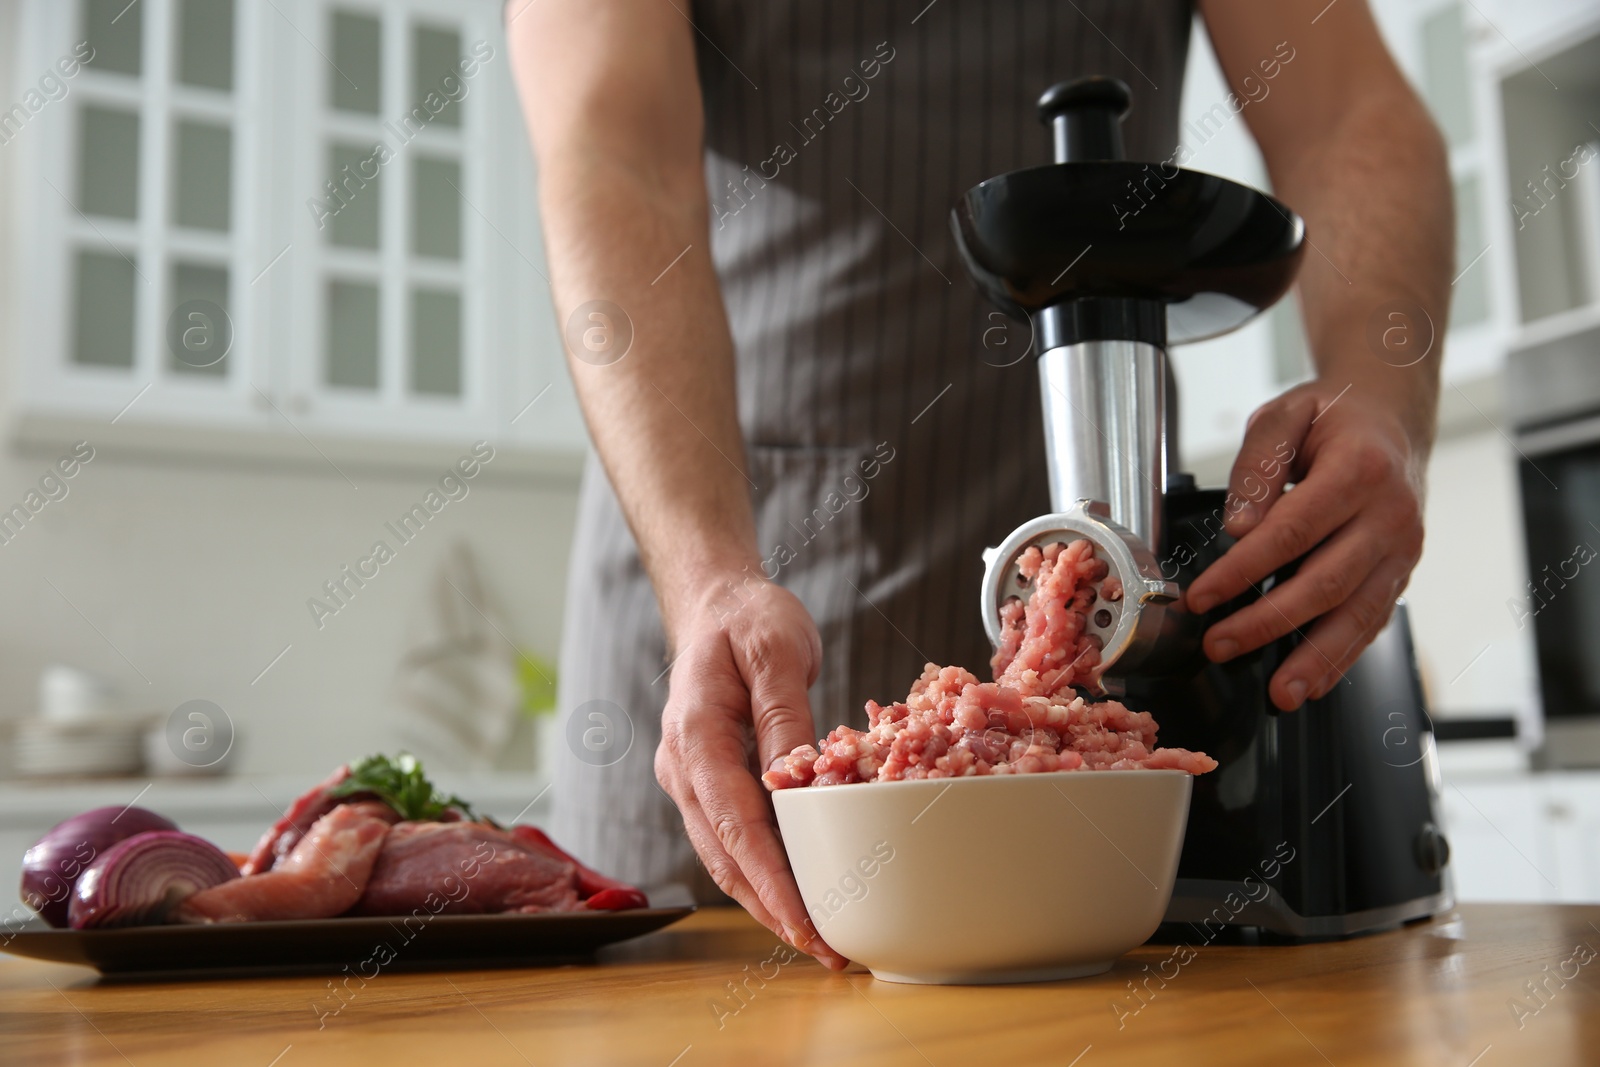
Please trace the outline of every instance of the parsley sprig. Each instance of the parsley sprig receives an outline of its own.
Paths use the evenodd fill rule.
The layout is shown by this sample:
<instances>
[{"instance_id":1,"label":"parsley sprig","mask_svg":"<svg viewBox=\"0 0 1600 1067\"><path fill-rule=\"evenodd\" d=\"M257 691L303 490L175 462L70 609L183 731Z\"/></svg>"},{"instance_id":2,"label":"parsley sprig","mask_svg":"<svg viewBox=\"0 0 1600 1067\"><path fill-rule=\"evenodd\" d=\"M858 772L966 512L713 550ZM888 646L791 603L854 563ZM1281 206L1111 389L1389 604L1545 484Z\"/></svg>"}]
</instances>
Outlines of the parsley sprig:
<instances>
[{"instance_id":1,"label":"parsley sprig","mask_svg":"<svg viewBox=\"0 0 1600 1067\"><path fill-rule=\"evenodd\" d=\"M352 763L349 768L349 777L332 789L333 796L348 796L364 793L374 794L408 821L436 821L447 809L455 809L468 819L474 820L478 818L469 804L457 796L442 794L423 773L420 763L413 755L404 752L395 757L373 755Z\"/></svg>"}]
</instances>

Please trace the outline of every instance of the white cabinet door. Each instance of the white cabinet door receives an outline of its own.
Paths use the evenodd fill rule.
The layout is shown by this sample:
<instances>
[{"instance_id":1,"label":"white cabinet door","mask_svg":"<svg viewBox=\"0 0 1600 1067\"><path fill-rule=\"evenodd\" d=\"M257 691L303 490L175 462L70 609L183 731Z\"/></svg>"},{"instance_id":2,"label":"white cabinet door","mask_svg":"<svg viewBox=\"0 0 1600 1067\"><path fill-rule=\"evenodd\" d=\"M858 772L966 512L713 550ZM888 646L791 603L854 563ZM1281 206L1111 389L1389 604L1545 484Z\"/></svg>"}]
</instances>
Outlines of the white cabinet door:
<instances>
[{"instance_id":1,"label":"white cabinet door","mask_svg":"<svg viewBox=\"0 0 1600 1067\"><path fill-rule=\"evenodd\" d=\"M23 74L42 69L66 88L7 142L0 166L15 175L20 297L24 366L18 404L27 414L341 438L515 443L572 449L584 442L545 291L531 163L509 69L500 0L139 0L28 0L16 49Z\"/></svg>"},{"instance_id":2,"label":"white cabinet door","mask_svg":"<svg viewBox=\"0 0 1600 1067\"><path fill-rule=\"evenodd\" d=\"M1530 777L1500 781L1446 782L1441 797L1446 834L1451 846L1451 860L1457 896L1462 901L1544 901L1561 899L1561 875L1546 821L1543 787Z\"/></svg>"},{"instance_id":3,"label":"white cabinet door","mask_svg":"<svg viewBox=\"0 0 1600 1067\"><path fill-rule=\"evenodd\" d=\"M253 384L262 377L263 348L256 329L265 310L249 283L264 258L256 177L267 149L257 100L261 58L248 46L263 8L253 3L202 5L150 0L134 6L98 0L28 4L17 59L30 74L39 68L55 78L60 92L21 130L14 143L19 244L24 403L30 408L79 415L261 424L264 417L252 402Z\"/></svg>"},{"instance_id":4,"label":"white cabinet door","mask_svg":"<svg viewBox=\"0 0 1600 1067\"><path fill-rule=\"evenodd\" d=\"M488 219L506 201L492 179L496 142L522 137L515 101L485 87L495 66L509 63L498 30L499 4L491 1L399 0L381 5L307 0L299 5L302 31L318 43L303 71L313 90L299 96L288 185L293 189L294 305L306 312L290 323L284 349L291 353L288 403L306 428L372 435L400 431L410 436L486 436L502 386L500 370L510 343L502 331L510 296L504 288L508 248Z\"/></svg>"},{"instance_id":5,"label":"white cabinet door","mask_svg":"<svg viewBox=\"0 0 1600 1067\"><path fill-rule=\"evenodd\" d=\"M1552 774L1542 783L1541 812L1549 837L1554 869L1552 873L1560 888L1558 899L1567 902L1600 903L1600 782L1591 774Z\"/></svg>"}]
</instances>

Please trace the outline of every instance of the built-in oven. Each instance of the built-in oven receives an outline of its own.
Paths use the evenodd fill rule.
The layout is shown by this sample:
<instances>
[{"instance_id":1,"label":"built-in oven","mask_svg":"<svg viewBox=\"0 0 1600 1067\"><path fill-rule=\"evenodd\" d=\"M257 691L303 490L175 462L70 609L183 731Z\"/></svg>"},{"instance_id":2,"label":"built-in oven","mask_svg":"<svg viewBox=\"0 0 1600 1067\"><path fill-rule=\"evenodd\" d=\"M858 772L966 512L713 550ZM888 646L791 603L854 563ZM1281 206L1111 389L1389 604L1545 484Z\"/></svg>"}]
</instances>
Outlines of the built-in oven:
<instances>
[{"instance_id":1,"label":"built-in oven","mask_svg":"<svg viewBox=\"0 0 1600 1067\"><path fill-rule=\"evenodd\" d=\"M1600 328L1599 324L1509 354L1505 385L1506 406L1521 457L1519 478L1527 551L1529 584L1508 606L1520 626L1532 627L1545 725L1542 746L1535 756L1536 765L1548 767L1600 766Z\"/></svg>"}]
</instances>

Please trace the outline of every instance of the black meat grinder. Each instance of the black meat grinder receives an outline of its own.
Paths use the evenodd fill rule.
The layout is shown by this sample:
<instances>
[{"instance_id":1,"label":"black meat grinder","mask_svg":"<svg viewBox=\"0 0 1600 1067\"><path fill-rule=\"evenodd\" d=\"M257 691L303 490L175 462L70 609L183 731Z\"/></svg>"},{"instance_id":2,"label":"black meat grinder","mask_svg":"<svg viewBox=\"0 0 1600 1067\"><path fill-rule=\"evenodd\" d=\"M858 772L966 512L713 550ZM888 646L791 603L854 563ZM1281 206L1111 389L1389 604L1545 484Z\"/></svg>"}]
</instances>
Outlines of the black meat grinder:
<instances>
[{"instance_id":1,"label":"black meat grinder","mask_svg":"<svg viewBox=\"0 0 1600 1067\"><path fill-rule=\"evenodd\" d=\"M1002 603L1028 592L1015 564L1026 547L1087 537L1126 590L1121 600L1097 602L1089 628L1102 642L1105 690L1158 720L1162 744L1206 751L1220 766L1196 779L1176 887L1166 914L1172 936L1210 940L1226 928L1252 928L1276 939L1313 940L1371 933L1438 913L1452 906L1447 844L1437 825L1438 771L1404 605L1337 686L1293 713L1279 713L1268 698L1268 679L1304 636L1297 632L1223 665L1208 662L1199 647L1204 628L1291 576L1292 564L1251 592L1200 617L1185 612L1180 594L1190 581L1229 548L1225 490L1199 489L1178 461L1176 386L1167 346L1216 336L1238 327L1282 297L1293 280L1306 241L1303 220L1272 197L1218 177L1162 164L1124 161L1120 123L1132 96L1119 80L1096 77L1055 85L1039 101L1040 116L1053 133L1055 163L1002 174L971 188L951 212L963 262L980 290L1005 313L1031 324L1040 377L1052 513L1023 524L986 554L981 605L987 633L998 644Z\"/></svg>"}]
</instances>

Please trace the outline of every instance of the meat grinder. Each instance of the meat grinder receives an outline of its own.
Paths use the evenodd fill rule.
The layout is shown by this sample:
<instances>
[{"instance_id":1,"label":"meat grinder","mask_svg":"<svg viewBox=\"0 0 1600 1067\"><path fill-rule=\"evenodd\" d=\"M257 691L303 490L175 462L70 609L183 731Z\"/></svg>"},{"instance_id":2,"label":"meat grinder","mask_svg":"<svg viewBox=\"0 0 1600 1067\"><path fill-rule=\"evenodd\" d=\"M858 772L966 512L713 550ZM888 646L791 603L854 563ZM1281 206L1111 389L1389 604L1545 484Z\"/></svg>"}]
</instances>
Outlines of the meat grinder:
<instances>
[{"instance_id":1,"label":"meat grinder","mask_svg":"<svg viewBox=\"0 0 1600 1067\"><path fill-rule=\"evenodd\" d=\"M1234 543L1223 527L1228 505L1225 490L1198 489L1178 457L1177 386L1167 351L1171 345L1218 336L1240 326L1285 295L1306 244L1304 222L1274 197L1213 175L1124 158L1121 122L1131 103L1130 89L1117 79L1093 77L1053 86L1038 101L1041 118L1052 132L1055 162L990 178L969 190L951 212L962 261L981 292L1004 312L1031 325L1040 386L1052 513L1023 524L986 553L980 605L986 632L998 647L1003 603L1030 591L1017 563L1027 547L1087 538L1123 586L1123 596L1096 602L1087 625L1102 647L1103 689L1158 720L1162 744L1206 751L1220 766L1196 779L1177 885L1166 916L1174 936L1209 941L1225 928L1250 928L1292 941L1351 936L1434 915L1452 904L1447 844L1437 825L1437 765L1403 602L1382 634L1327 696L1281 714L1268 697L1269 678L1304 637L1299 631L1222 665L1208 662L1199 647L1204 629L1293 575L1294 563L1235 600L1199 617L1184 609L1185 586Z\"/></svg>"}]
</instances>

